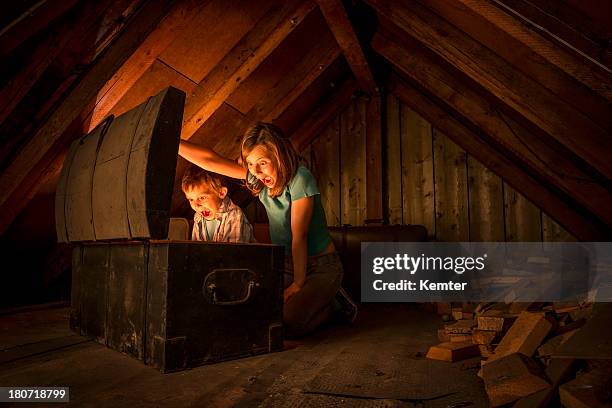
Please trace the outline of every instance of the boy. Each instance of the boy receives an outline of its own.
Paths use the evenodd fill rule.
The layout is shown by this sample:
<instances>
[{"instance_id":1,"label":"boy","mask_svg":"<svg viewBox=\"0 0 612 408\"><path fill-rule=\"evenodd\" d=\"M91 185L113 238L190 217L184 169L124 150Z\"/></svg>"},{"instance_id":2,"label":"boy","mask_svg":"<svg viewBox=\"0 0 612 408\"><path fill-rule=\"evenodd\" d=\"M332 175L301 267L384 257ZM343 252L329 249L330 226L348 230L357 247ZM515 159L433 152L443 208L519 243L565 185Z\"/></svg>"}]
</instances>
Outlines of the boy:
<instances>
[{"instance_id":1,"label":"boy","mask_svg":"<svg viewBox=\"0 0 612 408\"><path fill-rule=\"evenodd\" d=\"M182 189L192 208L195 212L192 234L192 240L223 242L255 242L252 227L240 208L234 204L227 195L228 191L224 177L215 173L211 173L196 166L192 166L185 173L182 180Z\"/></svg>"}]
</instances>

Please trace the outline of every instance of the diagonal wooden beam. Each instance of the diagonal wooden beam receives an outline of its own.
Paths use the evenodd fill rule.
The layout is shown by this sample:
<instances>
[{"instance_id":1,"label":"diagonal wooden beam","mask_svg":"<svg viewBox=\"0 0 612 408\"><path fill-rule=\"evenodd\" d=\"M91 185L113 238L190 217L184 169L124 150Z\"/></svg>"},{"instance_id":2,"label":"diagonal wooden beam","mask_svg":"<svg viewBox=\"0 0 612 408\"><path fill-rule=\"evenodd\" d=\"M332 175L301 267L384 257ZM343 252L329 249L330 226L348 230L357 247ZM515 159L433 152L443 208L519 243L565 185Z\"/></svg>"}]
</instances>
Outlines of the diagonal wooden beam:
<instances>
[{"instance_id":1,"label":"diagonal wooden beam","mask_svg":"<svg viewBox=\"0 0 612 408\"><path fill-rule=\"evenodd\" d=\"M18 18L0 30L0 55L4 56L41 30L48 26L51 22L60 17L70 10L73 6L77 4L77 0L56 1L50 0L41 0L37 2Z\"/></svg>"},{"instance_id":2,"label":"diagonal wooden beam","mask_svg":"<svg viewBox=\"0 0 612 408\"><path fill-rule=\"evenodd\" d=\"M587 19L574 9L568 9L562 1L550 2L527 0L492 0L493 4L503 10L519 17L535 30L551 40L572 48L579 54L585 54L607 67L612 69L612 49L609 42L610 35L605 35L605 30L595 27L592 20ZM552 5L556 10L551 9Z\"/></svg>"},{"instance_id":3,"label":"diagonal wooden beam","mask_svg":"<svg viewBox=\"0 0 612 408\"><path fill-rule=\"evenodd\" d=\"M308 119L291 135L291 140L298 152L302 151L318 134L322 129L346 107L351 102L358 87L357 82L352 79L348 79L325 101L316 109L312 113Z\"/></svg>"},{"instance_id":4,"label":"diagonal wooden beam","mask_svg":"<svg viewBox=\"0 0 612 408\"><path fill-rule=\"evenodd\" d=\"M596 222L578 211L576 206L571 203L571 198L556 194L547 188L547 184L527 172L525 168L515 161L489 144L475 132L456 119L435 101L427 97L423 93L407 83L394 78L389 90L398 97L403 103L412 108L475 158L513 187L521 192L537 206L541 208L554 219L581 240L590 241L606 240L610 233L610 228Z\"/></svg>"},{"instance_id":5,"label":"diagonal wooden beam","mask_svg":"<svg viewBox=\"0 0 612 408\"><path fill-rule=\"evenodd\" d=\"M262 43L251 53L247 57L237 69L226 76L223 82L219 85L213 91L209 89L204 89L204 95L198 98L191 98L190 103L198 106L193 114L186 118L184 122L181 137L188 141L199 128L221 105L227 98L279 45L316 7L314 3L310 0L306 0L297 6L288 17L283 19Z\"/></svg>"},{"instance_id":6,"label":"diagonal wooden beam","mask_svg":"<svg viewBox=\"0 0 612 408\"><path fill-rule=\"evenodd\" d=\"M334 47L324 54L321 58L293 89L289 92L264 116L263 120L267 122L272 122L276 119L294 102L300 97L303 93L333 62L337 60L340 54L340 50L338 47Z\"/></svg>"},{"instance_id":7,"label":"diagonal wooden beam","mask_svg":"<svg viewBox=\"0 0 612 408\"><path fill-rule=\"evenodd\" d=\"M291 18L291 14L303 0L289 0L277 4L267 11L264 18L259 19L251 30L236 44L231 49L206 75L198 84L198 85L189 96L186 102L184 114L184 123L186 123L187 119L195 116L204 104L211 99L217 90L226 82L228 77L239 69L261 45L272 32L278 26L284 21Z\"/></svg>"},{"instance_id":8,"label":"diagonal wooden beam","mask_svg":"<svg viewBox=\"0 0 612 408\"><path fill-rule=\"evenodd\" d=\"M188 25L198 8L202 8L205 3L197 0L181 0L176 3L155 29L147 37L138 48L104 86L100 91L89 126L90 131L96 127L110 113L113 108L124 96L142 75L146 72L156 59Z\"/></svg>"},{"instance_id":9,"label":"diagonal wooden beam","mask_svg":"<svg viewBox=\"0 0 612 408\"><path fill-rule=\"evenodd\" d=\"M612 146L610 134L583 115L564 103L540 84L508 65L506 61L491 51L433 13L414 2L396 3L389 0L367 0L376 10L378 14L387 18L402 30L422 43L457 70L468 76L473 82L475 87L480 87L491 97L501 102L503 108L520 120L522 124L542 134L549 135L586 162L605 177L612 178Z\"/></svg>"},{"instance_id":10,"label":"diagonal wooden beam","mask_svg":"<svg viewBox=\"0 0 612 408\"><path fill-rule=\"evenodd\" d=\"M70 42L81 41L83 37L95 22L100 19L104 12L112 1L106 0L88 4L84 4L81 8L75 9L73 18L68 19L67 23L57 27L48 34L33 50L18 72L0 90L0 123L6 119L38 81L47 69Z\"/></svg>"},{"instance_id":11,"label":"diagonal wooden beam","mask_svg":"<svg viewBox=\"0 0 612 408\"><path fill-rule=\"evenodd\" d=\"M363 91L371 95L378 94L378 87L370 69L369 65L343 5L341 0L317 0L319 7L343 53L356 79Z\"/></svg>"},{"instance_id":12,"label":"diagonal wooden beam","mask_svg":"<svg viewBox=\"0 0 612 408\"><path fill-rule=\"evenodd\" d=\"M610 117L612 88L612 71L596 62L576 54L562 44L550 40L531 27L520 16L507 13L491 3L473 0L458 0L451 2L444 0L419 0L426 6L508 61L516 68L537 81L574 108L580 111L606 129L612 132L612 118Z\"/></svg>"},{"instance_id":13,"label":"diagonal wooden beam","mask_svg":"<svg viewBox=\"0 0 612 408\"><path fill-rule=\"evenodd\" d=\"M612 90L610 86L612 70L600 64L585 58L579 58L574 54L563 48L555 45L520 21L491 4L486 2L471 0L457 0L460 7L465 8L480 21L498 27L505 33L507 38L511 38L527 47L536 55L557 67L568 75L573 77L593 91L599 94L608 100L612 100Z\"/></svg>"},{"instance_id":14,"label":"diagonal wooden beam","mask_svg":"<svg viewBox=\"0 0 612 408\"><path fill-rule=\"evenodd\" d=\"M383 218L382 197L382 131L381 102L379 90L362 48L352 26L341 0L317 0L318 4L348 63L361 89L371 96L366 106L366 158L368 166L368 171L366 175L366 201L367 217L369 221L381 223Z\"/></svg>"},{"instance_id":15,"label":"diagonal wooden beam","mask_svg":"<svg viewBox=\"0 0 612 408\"><path fill-rule=\"evenodd\" d=\"M233 121L238 124L239 132L233 132L238 137L219 140L214 144L214 150L225 153L228 157L237 157L241 138L245 131L254 123L261 120L273 122L288 110L295 106L287 100L303 99L305 94L313 91L313 87L317 90L316 94L320 98L326 94L326 89L318 89L317 85L331 81L336 81L341 69L343 75L346 71L339 59L340 52L336 43L332 38L317 38L309 49L306 55L302 55L297 64L292 66L290 74L285 76L282 80L273 87L245 115ZM286 132L291 132L281 125L280 127ZM210 140L212 135L208 135L205 140ZM270 117L274 115L273 119L265 119ZM335 55L337 59L331 59ZM236 110L236 114L240 113Z\"/></svg>"},{"instance_id":16,"label":"diagonal wooden beam","mask_svg":"<svg viewBox=\"0 0 612 408\"><path fill-rule=\"evenodd\" d=\"M152 0L142 6L132 20L118 37L84 75L81 81L71 91L45 123L41 127L13 161L0 176L0 209L2 216L0 223L0 234L6 229L37 190L40 177L44 175L50 164L55 160L56 156L48 154L56 145L68 129L79 117L84 108L94 101L99 91L115 72L137 48L165 14L171 4L171 0ZM10 200L18 189L29 191L25 195L28 200Z\"/></svg>"},{"instance_id":17,"label":"diagonal wooden beam","mask_svg":"<svg viewBox=\"0 0 612 408\"><path fill-rule=\"evenodd\" d=\"M542 138L528 131L506 115L494 104L489 102L472 89L472 85L462 82L461 78L445 70L419 45L407 51L400 45L377 34L372 41L373 48L393 64L405 75L445 103L465 120L470 122L474 127L482 130L496 146L500 146L519 163L529 169L566 194L572 197L586 210L597 216L607 225L612 226L612 194L609 188L609 182L596 179Z\"/></svg>"}]
</instances>

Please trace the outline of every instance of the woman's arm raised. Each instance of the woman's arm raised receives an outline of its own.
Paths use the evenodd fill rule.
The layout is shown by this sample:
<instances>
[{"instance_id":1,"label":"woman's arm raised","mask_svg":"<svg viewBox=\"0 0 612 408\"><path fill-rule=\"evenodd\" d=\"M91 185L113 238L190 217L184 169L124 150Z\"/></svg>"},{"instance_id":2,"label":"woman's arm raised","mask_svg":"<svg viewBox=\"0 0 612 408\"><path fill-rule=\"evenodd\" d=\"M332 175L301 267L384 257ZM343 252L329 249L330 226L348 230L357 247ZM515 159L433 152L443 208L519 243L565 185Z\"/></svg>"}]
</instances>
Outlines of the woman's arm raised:
<instances>
[{"instance_id":1,"label":"woman's arm raised","mask_svg":"<svg viewBox=\"0 0 612 408\"><path fill-rule=\"evenodd\" d=\"M194 164L206 170L234 178L240 179L244 179L246 175L246 169L234 161L221 156L211 149L182 140L181 139L179 147L179 155Z\"/></svg>"}]
</instances>

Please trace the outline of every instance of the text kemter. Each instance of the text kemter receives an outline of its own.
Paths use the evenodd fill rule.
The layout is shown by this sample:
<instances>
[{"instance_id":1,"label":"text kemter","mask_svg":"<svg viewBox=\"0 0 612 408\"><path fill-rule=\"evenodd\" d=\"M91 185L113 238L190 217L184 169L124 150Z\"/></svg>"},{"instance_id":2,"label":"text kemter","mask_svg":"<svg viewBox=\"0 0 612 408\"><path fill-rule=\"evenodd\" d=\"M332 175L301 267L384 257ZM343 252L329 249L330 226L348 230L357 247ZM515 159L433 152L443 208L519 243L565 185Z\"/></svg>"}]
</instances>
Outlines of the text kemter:
<instances>
[{"instance_id":1,"label":"text kemter","mask_svg":"<svg viewBox=\"0 0 612 408\"><path fill-rule=\"evenodd\" d=\"M461 291L466 289L467 282L455 282L451 281L445 282L431 282L428 280L419 280L418 290L416 282L408 280L401 280L397 282L384 282L381 280L375 280L373 283L374 290L381 291L389 290L406 291L424 290L425 291Z\"/></svg>"}]
</instances>

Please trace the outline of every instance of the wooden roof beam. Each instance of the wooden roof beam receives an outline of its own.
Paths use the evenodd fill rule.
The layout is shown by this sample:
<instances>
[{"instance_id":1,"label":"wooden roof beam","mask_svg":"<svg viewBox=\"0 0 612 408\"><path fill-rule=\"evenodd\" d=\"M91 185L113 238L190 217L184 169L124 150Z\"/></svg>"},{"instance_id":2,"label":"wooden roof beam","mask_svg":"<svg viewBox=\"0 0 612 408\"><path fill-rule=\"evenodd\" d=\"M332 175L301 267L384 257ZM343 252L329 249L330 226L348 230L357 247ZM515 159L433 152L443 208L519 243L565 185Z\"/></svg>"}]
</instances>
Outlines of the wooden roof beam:
<instances>
[{"instance_id":1,"label":"wooden roof beam","mask_svg":"<svg viewBox=\"0 0 612 408\"><path fill-rule=\"evenodd\" d=\"M550 40L531 27L518 15L512 15L503 11L491 3L473 0L456 0L452 3L446 0L419 0L425 5L499 55L509 62L516 68L537 81L570 105L592 119L607 130L612 131L612 120L610 116L612 88L612 71L598 63L590 61L590 57L586 58L579 56L562 44Z\"/></svg>"},{"instance_id":2,"label":"wooden roof beam","mask_svg":"<svg viewBox=\"0 0 612 408\"><path fill-rule=\"evenodd\" d=\"M272 122L280 116L294 102L300 97L303 93L333 62L337 60L341 52L338 47L334 47L322 56L321 58L293 89L289 92L264 116L263 120L266 122Z\"/></svg>"},{"instance_id":3,"label":"wooden roof beam","mask_svg":"<svg viewBox=\"0 0 612 408\"><path fill-rule=\"evenodd\" d=\"M306 0L300 4L280 22L261 44L249 54L245 60L233 71L223 76L220 81L208 83L209 87L204 88L200 86L199 93L188 99L189 106L184 110L188 115L184 120L181 138L186 140L190 139L200 127L204 124L229 96L279 45L317 6L310 0ZM216 66L225 69L223 62Z\"/></svg>"},{"instance_id":4,"label":"wooden roof beam","mask_svg":"<svg viewBox=\"0 0 612 408\"><path fill-rule=\"evenodd\" d=\"M357 82L352 79L348 79L325 101L316 109L312 113L309 117L291 136L291 140L299 153L322 131L324 127L344 109L351 102L358 87Z\"/></svg>"},{"instance_id":5,"label":"wooden roof beam","mask_svg":"<svg viewBox=\"0 0 612 408\"><path fill-rule=\"evenodd\" d=\"M255 122L261 120L273 123L291 108L298 99L303 98L305 93L310 91L315 82L326 81L336 82L341 65L339 60L340 51L334 40L332 44L322 44L318 42L296 67L292 69L292 74L298 74L307 67L301 62L318 58L314 64L303 76L299 82L288 91L284 91L290 84L296 82L292 75L287 76L269 92L241 118L240 123L241 130L240 135L251 125ZM215 145L215 151L231 153L230 156L234 155L239 144L240 140L235 138L232 144L228 139L218 141ZM285 132L291 132L291 130L281 126ZM319 98L323 95L317 94Z\"/></svg>"},{"instance_id":6,"label":"wooden roof beam","mask_svg":"<svg viewBox=\"0 0 612 408\"><path fill-rule=\"evenodd\" d=\"M374 95L378 93L378 87L357 37L352 26L341 0L317 0L320 9L327 22L349 65L362 90L370 95Z\"/></svg>"},{"instance_id":7,"label":"wooden roof beam","mask_svg":"<svg viewBox=\"0 0 612 408\"><path fill-rule=\"evenodd\" d=\"M196 15L196 10L202 6L202 2L197 0L185 0L176 2L172 8L158 25L105 85L100 91L90 122L89 130L94 129L102 120L108 116L114 107L149 68L157 58L189 24L191 18Z\"/></svg>"},{"instance_id":8,"label":"wooden roof beam","mask_svg":"<svg viewBox=\"0 0 612 408\"><path fill-rule=\"evenodd\" d=\"M54 0L40 0L31 7L19 17L5 27L0 32L0 55L5 56L21 44L47 26L54 20L62 16L77 4L78 0L52 1Z\"/></svg>"},{"instance_id":9,"label":"wooden roof beam","mask_svg":"<svg viewBox=\"0 0 612 408\"><path fill-rule=\"evenodd\" d=\"M442 108L434 101L412 86L398 79L393 79L389 90L394 94L405 104L417 112L470 154L514 188L522 192L529 200L542 209L554 219L581 240L586 241L597 241L606 238L610 232L600 225L593 222L580 213L564 198L556 195L546 188L546 184L530 175L521 165L496 149Z\"/></svg>"},{"instance_id":10,"label":"wooden roof beam","mask_svg":"<svg viewBox=\"0 0 612 408\"><path fill-rule=\"evenodd\" d=\"M507 12L519 17L529 25L551 40L571 47L579 54L585 54L607 67L612 69L612 51L609 41L610 35L602 35L602 30L595 28L592 22L575 10L567 8L563 2L554 2L555 11L550 9L551 2L545 2L537 0L493 0L493 4ZM561 8L563 13L558 13Z\"/></svg>"},{"instance_id":11,"label":"wooden roof beam","mask_svg":"<svg viewBox=\"0 0 612 408\"><path fill-rule=\"evenodd\" d=\"M397 3L390 0L366 0L376 11L402 30L422 43L457 70L468 76L474 83L474 87L481 87L489 96L498 100L503 104L505 110L509 111L525 125L555 139L608 179L612 179L612 145L609 133L586 117L563 102L537 82L513 68L499 56L438 16L414 2Z\"/></svg>"},{"instance_id":12,"label":"wooden roof beam","mask_svg":"<svg viewBox=\"0 0 612 408\"><path fill-rule=\"evenodd\" d=\"M69 128L80 116L84 108L94 101L99 91L118 69L137 48L166 13L171 3L171 0L150 0L140 9L118 37L98 59L52 114L0 176L0 210L2 214L0 221L0 234L4 232L9 225L35 194L50 165L55 161L58 155L48 154L57 148L57 143L69 143L61 138ZM23 190L18 200L16 194L17 190Z\"/></svg>"},{"instance_id":13,"label":"wooden roof beam","mask_svg":"<svg viewBox=\"0 0 612 408\"><path fill-rule=\"evenodd\" d=\"M475 0L456 0L481 21L494 25L507 34L507 36L523 44L533 52L569 75L575 78L590 89L599 94L608 100L612 102L612 70L588 58L579 58L574 54L563 48L556 45L528 27L521 21L489 3ZM496 52L500 47L495 47Z\"/></svg>"},{"instance_id":14,"label":"wooden roof beam","mask_svg":"<svg viewBox=\"0 0 612 408\"><path fill-rule=\"evenodd\" d=\"M37 45L19 70L0 90L0 123L4 121L43 75L46 70L71 42L82 41L82 38L95 22L99 20L111 2L110 0L106 0L92 3L84 4L72 18L67 20L66 24L56 27Z\"/></svg>"},{"instance_id":15,"label":"wooden roof beam","mask_svg":"<svg viewBox=\"0 0 612 408\"><path fill-rule=\"evenodd\" d=\"M357 81L362 90L371 96L366 108L366 158L368 165L368 171L366 177L366 204L368 221L379 223L383 222L382 185L382 125L380 92L361 46L352 26L341 0L317 0L319 6Z\"/></svg>"},{"instance_id":16,"label":"wooden roof beam","mask_svg":"<svg viewBox=\"0 0 612 408\"><path fill-rule=\"evenodd\" d=\"M499 147L520 164L576 200L585 209L600 218L603 222L612 227L612 214L609 210L612 206L612 194L606 184L601 183L575 164L564 155L559 153L550 143L531 133L502 112L495 104L489 102L475 91L471 85L464 82L455 74L447 71L435 62L426 50L420 44L408 50L398 44L376 33L372 43L373 48L401 71L407 77L429 92L468 122L488 136L491 143Z\"/></svg>"},{"instance_id":17,"label":"wooden roof beam","mask_svg":"<svg viewBox=\"0 0 612 408\"><path fill-rule=\"evenodd\" d=\"M280 96L290 83L296 81L289 75L272 89L240 119L241 136L247 128L257 121L261 121L272 122L286 111L296 99L298 99L326 70L334 62L339 58L340 51L335 43L333 45L329 44L318 44L305 56L301 62L311 60L316 57L320 57L318 60L297 84L287 92L284 96ZM215 150L224 153L235 152L238 147L240 141L236 139L231 143L226 139L218 141L215 145ZM292 74L297 74L305 68L302 63L292 69ZM327 47L327 51L323 50Z\"/></svg>"}]
</instances>

